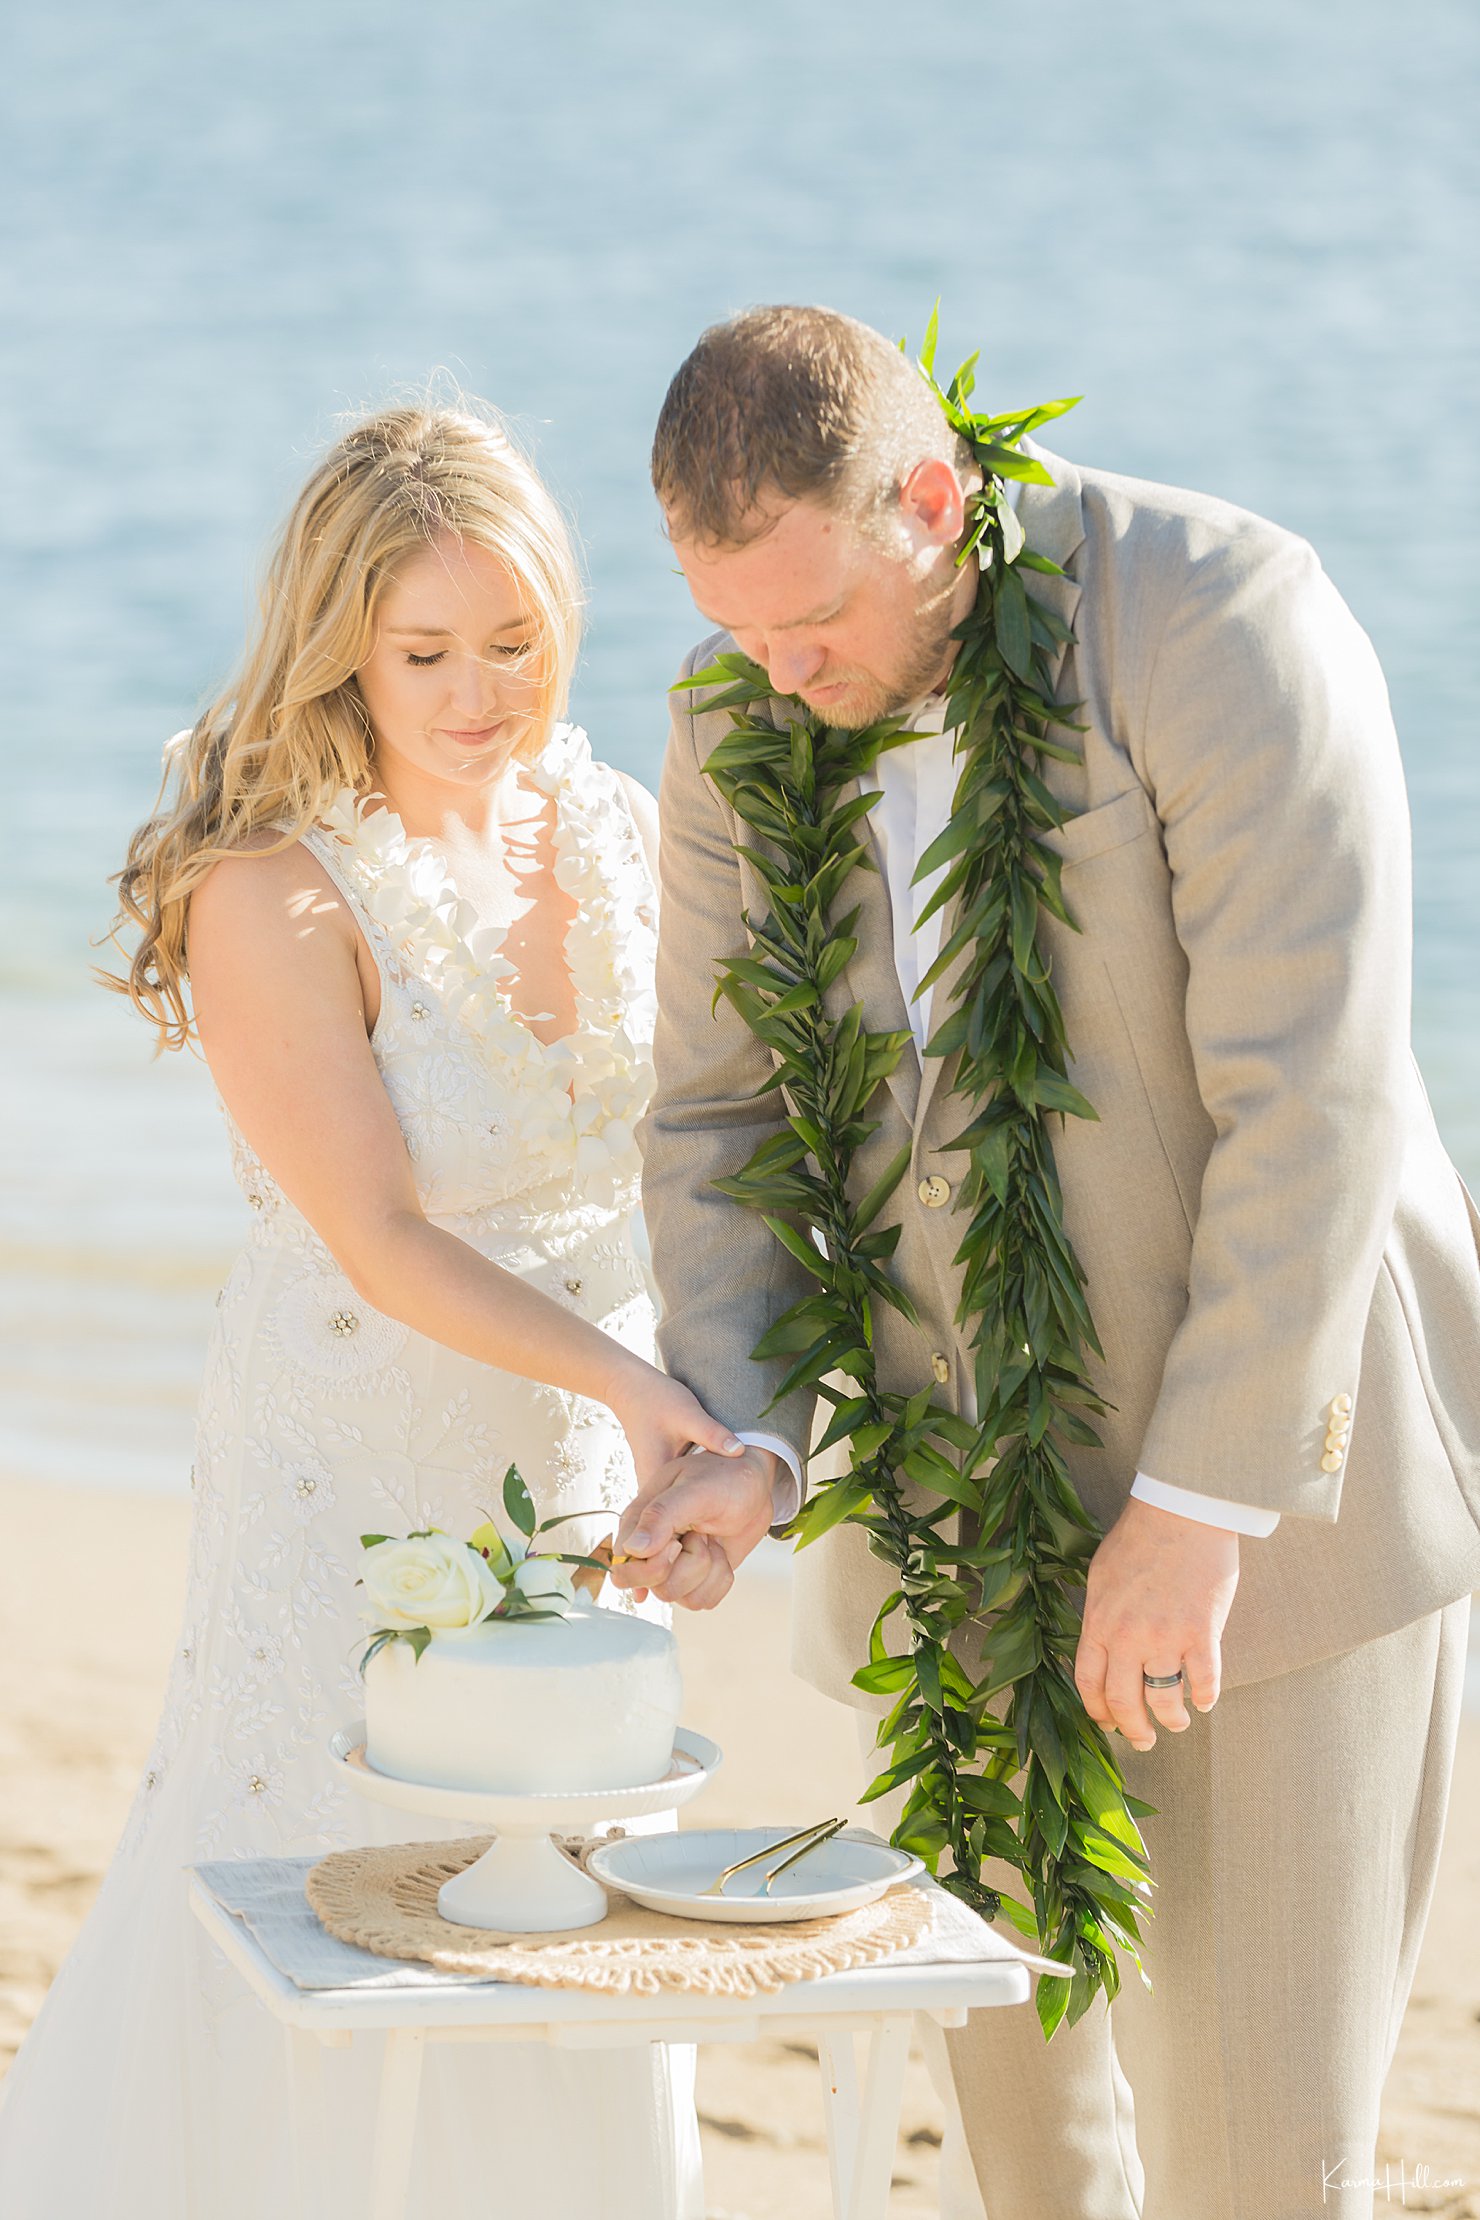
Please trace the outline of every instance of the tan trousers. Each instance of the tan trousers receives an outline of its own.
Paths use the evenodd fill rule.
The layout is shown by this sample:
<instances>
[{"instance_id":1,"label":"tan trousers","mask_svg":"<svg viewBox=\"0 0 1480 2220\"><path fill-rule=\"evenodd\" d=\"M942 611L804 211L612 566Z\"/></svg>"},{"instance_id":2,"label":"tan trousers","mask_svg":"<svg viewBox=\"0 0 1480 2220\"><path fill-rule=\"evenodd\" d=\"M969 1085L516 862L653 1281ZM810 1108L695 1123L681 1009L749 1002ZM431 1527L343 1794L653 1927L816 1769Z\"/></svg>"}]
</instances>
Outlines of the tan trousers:
<instances>
[{"instance_id":1,"label":"tan trousers","mask_svg":"<svg viewBox=\"0 0 1480 2220\"><path fill-rule=\"evenodd\" d=\"M922 2029L939 2087L943 2048L955 2083L941 2188L944 2220L1146 2220L1370 2220L1380 2098L1412 1982L1438 1864L1460 1715L1470 1603L1467 1597L1383 1638L1291 1674L1228 1691L1182 1735L1163 1732L1147 1754L1114 1739L1130 1790L1159 1808L1142 1826L1156 1881L1155 1917L1142 1922L1149 1992L1123 1955L1121 1994L1045 2042L1032 2006L981 2011L948 2037ZM1022 1896L1019 1877L994 1864L987 1879ZM978 2184L974 2195L959 2144L963 2134Z\"/></svg>"}]
</instances>

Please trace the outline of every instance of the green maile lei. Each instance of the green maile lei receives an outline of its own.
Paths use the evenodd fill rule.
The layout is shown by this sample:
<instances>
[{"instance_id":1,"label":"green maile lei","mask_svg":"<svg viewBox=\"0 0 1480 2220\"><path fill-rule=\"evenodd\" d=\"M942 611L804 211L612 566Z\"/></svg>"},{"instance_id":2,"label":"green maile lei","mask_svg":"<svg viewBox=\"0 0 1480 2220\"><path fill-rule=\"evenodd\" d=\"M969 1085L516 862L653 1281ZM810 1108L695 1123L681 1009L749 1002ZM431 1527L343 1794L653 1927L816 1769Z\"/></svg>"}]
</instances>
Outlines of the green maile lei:
<instances>
[{"instance_id":1,"label":"green maile lei","mask_svg":"<svg viewBox=\"0 0 1480 2220\"><path fill-rule=\"evenodd\" d=\"M1063 401L999 417L971 413L975 356L941 389L934 376L935 314L918 365L982 473L957 561L979 560L981 584L947 683L959 776L950 822L921 857L915 880L947 867L921 918L952 904L958 919L921 987L957 967L951 1008L928 1041L928 1055L959 1057L951 1098L960 1107L961 1325L973 1353L978 1421L880 1387L873 1346L878 1305L920 1322L888 1268L900 1229L877 1222L911 1160L906 1146L859 1201L847 1191L853 1157L880 1124L869 1112L911 1036L866 1029L860 1004L831 1020L824 999L857 948L846 889L853 870L872 865L861 827L878 794L844 790L914 734L895 717L859 731L834 731L796 699L779 702L763 669L736 653L685 680L732 720L703 770L758 843L737 846L768 888L768 914L745 917L751 947L720 964L717 988L773 1056L787 1117L721 1191L756 1210L815 1285L763 1335L754 1356L787 1365L774 1402L807 1387L834 1407L818 1448L847 1443L848 1472L813 1492L790 1531L804 1545L843 1521L861 1528L894 1577L854 1685L893 1702L877 1733L889 1760L863 1800L908 1787L895 1842L917 1852L954 1892L990 1919L1000 1910L1044 1952L1075 1968L1071 1980L1040 1978L1035 1999L1046 2038L1119 1988L1118 1946L1137 1954L1149 1864L1136 1821L1155 1808L1129 1795L1108 1740L1085 1711L1072 1675L1087 1567L1099 1537L1067 1473L1065 1444L1097 1444L1087 1352L1101 1353L1063 1216L1049 1121L1096 1114L1070 1082L1063 1019L1036 933L1043 911L1072 927L1060 886L1061 857L1043 839L1069 815L1042 779L1044 759L1078 762L1069 709L1053 703L1050 658L1072 633L1027 587L1033 573L1063 574L1028 547L1003 481L1053 482L1021 440L1074 403ZM980 1873L989 1856L1021 1872L1031 1905L988 1887Z\"/></svg>"}]
</instances>

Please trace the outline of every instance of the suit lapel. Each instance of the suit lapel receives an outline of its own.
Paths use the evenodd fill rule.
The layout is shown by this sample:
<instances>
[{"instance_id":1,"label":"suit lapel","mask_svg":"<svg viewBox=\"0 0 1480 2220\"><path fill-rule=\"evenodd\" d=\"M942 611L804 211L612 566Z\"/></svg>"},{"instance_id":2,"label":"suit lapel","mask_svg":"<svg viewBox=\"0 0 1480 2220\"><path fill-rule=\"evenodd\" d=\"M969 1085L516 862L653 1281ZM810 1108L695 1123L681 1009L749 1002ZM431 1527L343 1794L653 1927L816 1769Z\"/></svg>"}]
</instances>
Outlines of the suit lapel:
<instances>
[{"instance_id":1,"label":"suit lapel","mask_svg":"<svg viewBox=\"0 0 1480 2220\"><path fill-rule=\"evenodd\" d=\"M1025 438L1022 449L1042 462L1055 479L1052 487L1023 483L1018 500L1018 510L1029 548L1067 570L1084 537L1080 475L1072 464ZM944 1119L960 1058L954 1054L946 1057L927 1056L914 1117L917 1145L940 1146L930 1132L931 1111L938 1098L941 1109L937 1124ZM1035 573L1030 582L1031 595L1055 613L1066 626L1072 623L1082 590L1072 576L1060 578ZM937 1028L954 1006L960 975L971 951L965 948L936 983L931 1006L932 1031ZM1061 643L1049 658L1050 690L1057 696L1068 649ZM960 922L959 902L948 904L943 923L942 946L946 945Z\"/></svg>"},{"instance_id":2,"label":"suit lapel","mask_svg":"<svg viewBox=\"0 0 1480 2220\"><path fill-rule=\"evenodd\" d=\"M1041 462L1054 478L1053 487L1023 484L1017 509L1031 550L1049 559L1071 574L1061 579L1039 574L1030 577L1030 592L1067 626L1072 625L1081 595L1081 585L1072 574L1074 558L1083 543L1082 483L1076 466L1026 438L1022 450ZM1061 643L1049 659L1051 690L1057 695L1067 650Z\"/></svg>"},{"instance_id":3,"label":"suit lapel","mask_svg":"<svg viewBox=\"0 0 1480 2220\"><path fill-rule=\"evenodd\" d=\"M955 1053L945 1057L927 1055L915 1117L917 1142L925 1136L932 1104L941 1084L943 1067L950 1066L950 1075L942 1101L948 1097L959 1059ZM963 950L948 970L937 979L933 991L931 1005L931 1029L936 1029L954 1005L954 997L960 972L969 950ZM959 902L953 900L946 908L943 919L942 946L946 945L959 922Z\"/></svg>"},{"instance_id":4,"label":"suit lapel","mask_svg":"<svg viewBox=\"0 0 1480 2220\"><path fill-rule=\"evenodd\" d=\"M861 1005L868 1030L910 1032L910 1020L894 960L894 917L871 811L859 829L873 868L858 867L846 883L841 900L847 906L859 906L853 933L858 947L840 978L847 1006L857 1000ZM920 1064L912 1035L907 1039L888 1084L906 1123L914 1124L921 1087ZM854 779L841 791L840 800L851 800L863 790L863 781Z\"/></svg>"}]
</instances>

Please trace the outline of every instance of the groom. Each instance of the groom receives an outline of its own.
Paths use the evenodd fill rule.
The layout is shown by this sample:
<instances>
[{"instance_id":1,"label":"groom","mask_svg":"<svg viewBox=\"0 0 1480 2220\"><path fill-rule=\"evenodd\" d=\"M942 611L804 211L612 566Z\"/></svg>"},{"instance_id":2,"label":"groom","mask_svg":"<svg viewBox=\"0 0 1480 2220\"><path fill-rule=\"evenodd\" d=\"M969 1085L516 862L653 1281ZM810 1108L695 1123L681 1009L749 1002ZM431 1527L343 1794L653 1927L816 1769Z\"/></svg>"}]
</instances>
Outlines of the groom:
<instances>
[{"instance_id":1,"label":"groom","mask_svg":"<svg viewBox=\"0 0 1480 2220\"><path fill-rule=\"evenodd\" d=\"M1272 2220L1368 2214L1379 2097L1412 1978L1438 1857L1457 1724L1469 1593L1480 1580L1480 1271L1474 1213L1440 1143L1409 1048L1409 848L1401 767L1374 654L1304 542L1221 502L1080 468L1037 449L1054 483L1014 488L1028 547L1064 569L1033 584L1073 633L1055 678L1083 759L1045 772L1071 819L1052 837L1077 931L1043 932L1080 1086L1099 1114L1055 1127L1065 1218L1103 1345L1101 1446L1068 1451L1072 1480L1104 1536L1090 1566L1075 1678L1089 1715L1112 1732L1130 1791L1158 1807L1143 1828L1157 1888L1139 1975L1046 2044L1032 2011L980 2012L949 2043L956 2096L989 2220ZM955 774L942 690L975 589L975 561L957 569L972 462L921 377L877 332L824 309L765 308L706 332L669 387L655 441L654 484L697 607L714 628L685 675L733 644L838 729L905 711L921 737L881 758L867 830L877 867L850 880L859 946L828 1001L915 1040L874 1106L880 1162L908 1141L912 1164L883 1217L901 1228L892 1268L922 1321L880 1327L880 1385L962 1407L972 1383L961 1332L951 1059L923 1058L931 998L915 991L941 940L941 918L916 931L915 863L949 818ZM784 1116L766 1053L713 983L767 894L737 845L746 835L702 770L730 720L679 693L665 771L657 1091L645 1128L646 1192L668 1367L749 1444L740 1460L698 1454L646 1475L622 1532L627 1586L675 1533L685 1545L657 1593L696 1608L721 1601L737 1563L836 1461L807 1458L815 1411L804 1393L770 1404L785 1364L749 1354L806 1280L757 1215L717 1191ZM850 1684L889 1581L856 1527L840 1526L798 1555L795 1609L797 1669L841 1702L873 1708Z\"/></svg>"}]
</instances>

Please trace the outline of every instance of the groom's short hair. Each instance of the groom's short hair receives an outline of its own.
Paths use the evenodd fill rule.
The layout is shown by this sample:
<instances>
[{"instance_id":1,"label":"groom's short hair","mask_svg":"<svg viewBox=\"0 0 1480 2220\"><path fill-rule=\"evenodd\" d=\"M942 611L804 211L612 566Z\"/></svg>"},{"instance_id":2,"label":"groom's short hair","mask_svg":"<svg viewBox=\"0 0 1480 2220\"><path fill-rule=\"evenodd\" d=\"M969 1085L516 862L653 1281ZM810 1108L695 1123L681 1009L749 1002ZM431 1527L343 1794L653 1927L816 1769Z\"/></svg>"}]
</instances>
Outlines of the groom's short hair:
<instances>
[{"instance_id":1,"label":"groom's short hair","mask_svg":"<svg viewBox=\"0 0 1480 2220\"><path fill-rule=\"evenodd\" d=\"M722 546L742 546L769 529L779 504L805 498L868 523L882 519L915 464L939 457L962 469L969 455L919 371L883 335L853 318L822 307L763 305L706 330L668 387L658 422L652 458L653 481L671 536Z\"/></svg>"}]
</instances>

